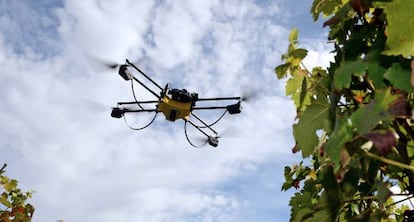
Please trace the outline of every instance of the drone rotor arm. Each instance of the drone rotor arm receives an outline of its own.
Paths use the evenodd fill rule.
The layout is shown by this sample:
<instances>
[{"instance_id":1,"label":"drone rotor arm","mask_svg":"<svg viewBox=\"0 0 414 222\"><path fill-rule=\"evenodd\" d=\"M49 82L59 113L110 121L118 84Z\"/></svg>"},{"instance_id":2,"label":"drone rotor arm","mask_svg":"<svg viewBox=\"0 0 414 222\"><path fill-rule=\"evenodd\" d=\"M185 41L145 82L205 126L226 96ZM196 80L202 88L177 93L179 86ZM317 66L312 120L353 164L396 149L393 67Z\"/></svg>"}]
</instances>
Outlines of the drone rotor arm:
<instances>
[{"instance_id":1,"label":"drone rotor arm","mask_svg":"<svg viewBox=\"0 0 414 222\"><path fill-rule=\"evenodd\" d=\"M147 90L157 98L160 99L160 95L159 95L156 93L146 85L135 77L136 76L132 76L132 79L139 83L139 84Z\"/></svg>"},{"instance_id":2,"label":"drone rotor arm","mask_svg":"<svg viewBox=\"0 0 414 222\"><path fill-rule=\"evenodd\" d=\"M161 90L163 90L163 88L157 83L141 70L127 59L126 62L127 64L131 66L137 71L141 74L148 80L156 86ZM136 79L135 77L134 79Z\"/></svg>"},{"instance_id":3,"label":"drone rotor arm","mask_svg":"<svg viewBox=\"0 0 414 222\"><path fill-rule=\"evenodd\" d=\"M210 124L205 123L203 120L194 113L191 113L191 115L197 119L197 120L203 124L203 126L202 127L198 126L197 127L194 123L190 122L191 124L200 130L202 130L199 128L207 128L213 132L213 133L217 135L218 133L212 128L211 128Z\"/></svg>"},{"instance_id":4,"label":"drone rotor arm","mask_svg":"<svg viewBox=\"0 0 414 222\"><path fill-rule=\"evenodd\" d=\"M147 109L133 110L127 109L123 111L125 112L123 113L133 113L148 112L158 112L157 109Z\"/></svg>"},{"instance_id":5,"label":"drone rotor arm","mask_svg":"<svg viewBox=\"0 0 414 222\"><path fill-rule=\"evenodd\" d=\"M213 101L228 100L240 100L243 98L239 97L218 97L214 98L198 98L197 101Z\"/></svg>"},{"instance_id":6,"label":"drone rotor arm","mask_svg":"<svg viewBox=\"0 0 414 222\"><path fill-rule=\"evenodd\" d=\"M203 130L198 126L191 121L192 120L189 120L185 121L189 123L193 126L203 134L207 137L209 137L209 135Z\"/></svg>"},{"instance_id":7,"label":"drone rotor arm","mask_svg":"<svg viewBox=\"0 0 414 222\"><path fill-rule=\"evenodd\" d=\"M137 104L137 101L132 101L130 102L119 102L116 104L121 105L126 105ZM143 104L156 103L160 102L155 100L151 100L149 101L138 101L138 103Z\"/></svg>"},{"instance_id":8,"label":"drone rotor arm","mask_svg":"<svg viewBox=\"0 0 414 222\"><path fill-rule=\"evenodd\" d=\"M223 106L212 106L196 107L198 106L192 107L192 110L208 110L221 109L225 109L230 114L237 114L241 112L241 108L240 101L236 103L231 105Z\"/></svg>"}]
</instances>

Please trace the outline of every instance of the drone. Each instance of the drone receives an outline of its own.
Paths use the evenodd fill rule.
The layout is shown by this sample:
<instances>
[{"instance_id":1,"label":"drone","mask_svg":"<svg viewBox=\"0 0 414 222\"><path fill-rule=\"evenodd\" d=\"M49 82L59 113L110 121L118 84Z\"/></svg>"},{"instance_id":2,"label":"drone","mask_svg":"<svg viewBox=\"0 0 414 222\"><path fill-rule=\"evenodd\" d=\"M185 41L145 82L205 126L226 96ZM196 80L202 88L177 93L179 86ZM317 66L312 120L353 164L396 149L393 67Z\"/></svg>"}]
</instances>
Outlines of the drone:
<instances>
[{"instance_id":1,"label":"drone","mask_svg":"<svg viewBox=\"0 0 414 222\"><path fill-rule=\"evenodd\" d=\"M127 124L130 129L137 130L143 130L152 124L156 118L158 113L162 113L168 121L174 122L180 119L184 120L184 130L186 138L190 145L194 147L201 147L208 143L210 146L217 147L219 142L219 136L217 131L211 127L221 120L226 113L233 114L237 114L241 113L241 103L243 99L238 97L199 98L198 93L190 92L185 89L172 88L170 82L162 87L136 66L126 58L126 63L119 66L118 74L126 81L131 81L132 91L134 101L124 102L118 102L116 107L112 107L111 116L114 118L124 118L126 124L125 113L134 113L153 112L154 115L150 122L139 128L132 127ZM224 110L223 114L213 123L207 123L194 112L196 110ZM189 138L187 131L187 123L196 128L206 139L202 145L195 145ZM155 97L154 100L139 101L135 95L134 86L134 82L139 84ZM137 71L144 78L161 92L157 93L142 81L135 77L129 69L131 67ZM206 105L198 106L207 101L234 101L234 103L227 105L222 105L210 106ZM137 105L137 108L131 108L130 105ZM112 65L111 68L115 68L119 65Z\"/></svg>"}]
</instances>

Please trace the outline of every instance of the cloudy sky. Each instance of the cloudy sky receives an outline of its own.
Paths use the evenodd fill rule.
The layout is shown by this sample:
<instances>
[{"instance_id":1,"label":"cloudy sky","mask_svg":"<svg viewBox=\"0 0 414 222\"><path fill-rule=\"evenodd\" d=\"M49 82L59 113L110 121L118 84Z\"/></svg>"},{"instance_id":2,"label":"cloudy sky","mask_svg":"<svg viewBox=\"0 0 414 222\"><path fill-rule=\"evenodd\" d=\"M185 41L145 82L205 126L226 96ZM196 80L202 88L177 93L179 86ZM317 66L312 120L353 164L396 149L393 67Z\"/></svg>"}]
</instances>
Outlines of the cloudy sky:
<instances>
[{"instance_id":1,"label":"cloudy sky","mask_svg":"<svg viewBox=\"0 0 414 222\"><path fill-rule=\"evenodd\" d=\"M276 80L272 69L280 63L280 55L286 51L289 31L294 27L299 28L301 45L310 49L307 66L328 64L330 46L326 44L326 31L312 21L309 12L311 0L278 0L174 1L164 0L144 1L122 0L48 0L42 1L20 0L0 0L0 159L0 163L7 163L7 175L20 181L20 186L26 190L36 190L32 202L36 208L34 221L143 221L287 221L290 213L288 203L291 192L280 192L283 181L283 167L297 162L301 156L290 153L293 143L291 128L295 114L292 102L284 96L284 82ZM228 116L215 128L223 134L218 148L205 147L197 149L191 147L184 136L183 121L168 122L160 115L150 128L138 132L130 130L121 119L110 118L110 107L121 101L133 100L129 83L117 75L116 70L106 69L100 61L124 62L127 57L162 85L170 82L176 87L199 93L200 97L254 94L254 98L243 104L243 111L240 115ZM143 98L148 97L142 89L137 89L137 94ZM148 120L148 115L142 115L134 123ZM203 113L209 121L215 115Z\"/></svg>"}]
</instances>

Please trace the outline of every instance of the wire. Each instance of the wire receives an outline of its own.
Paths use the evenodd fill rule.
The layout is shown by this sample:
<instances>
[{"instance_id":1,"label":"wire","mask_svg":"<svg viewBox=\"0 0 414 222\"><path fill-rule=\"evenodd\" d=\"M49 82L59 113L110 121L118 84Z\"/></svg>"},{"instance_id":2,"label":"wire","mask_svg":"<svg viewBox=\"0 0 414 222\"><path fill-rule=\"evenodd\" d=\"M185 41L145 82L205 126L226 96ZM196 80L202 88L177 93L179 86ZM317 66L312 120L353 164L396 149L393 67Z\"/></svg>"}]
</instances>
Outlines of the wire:
<instances>
[{"instance_id":1,"label":"wire","mask_svg":"<svg viewBox=\"0 0 414 222\"><path fill-rule=\"evenodd\" d=\"M208 141L207 140L201 145L197 146L192 143L189 138L187 132L187 121L185 121L184 126L184 130L186 138L190 145L196 148L200 148L206 145ZM198 126L193 125L196 127Z\"/></svg>"},{"instance_id":2,"label":"wire","mask_svg":"<svg viewBox=\"0 0 414 222\"><path fill-rule=\"evenodd\" d=\"M206 126L195 125L199 128L209 128L219 122L224 116L227 112L227 110L225 110L217 120L210 124L204 125Z\"/></svg>"},{"instance_id":3,"label":"wire","mask_svg":"<svg viewBox=\"0 0 414 222\"><path fill-rule=\"evenodd\" d=\"M135 130L142 130L146 128L152 124L155 120L158 113L156 112L154 116L151 121L142 127L138 128L133 127L129 125L126 119L126 115L124 115L124 121L125 123L130 129Z\"/></svg>"},{"instance_id":4,"label":"wire","mask_svg":"<svg viewBox=\"0 0 414 222\"><path fill-rule=\"evenodd\" d=\"M133 81L131 78L130 82L131 80L131 88L134 99L138 106L143 110L144 110L144 109L138 101L136 97L134 87Z\"/></svg>"}]
</instances>

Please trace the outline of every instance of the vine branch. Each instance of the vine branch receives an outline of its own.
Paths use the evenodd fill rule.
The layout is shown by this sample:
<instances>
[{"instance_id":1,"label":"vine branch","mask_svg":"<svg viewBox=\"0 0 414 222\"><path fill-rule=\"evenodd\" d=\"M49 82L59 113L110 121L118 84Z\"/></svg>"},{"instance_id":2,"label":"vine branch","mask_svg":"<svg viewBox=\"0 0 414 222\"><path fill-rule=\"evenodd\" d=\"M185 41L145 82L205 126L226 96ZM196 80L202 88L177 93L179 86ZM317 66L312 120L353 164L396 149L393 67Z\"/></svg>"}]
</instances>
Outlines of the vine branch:
<instances>
[{"instance_id":1,"label":"vine branch","mask_svg":"<svg viewBox=\"0 0 414 222\"><path fill-rule=\"evenodd\" d=\"M379 156L369 152L365 151L366 156L371 157L369 158L375 159L384 163L388 164L404 169L409 170L414 172L414 166L407 165L396 161Z\"/></svg>"}]
</instances>

